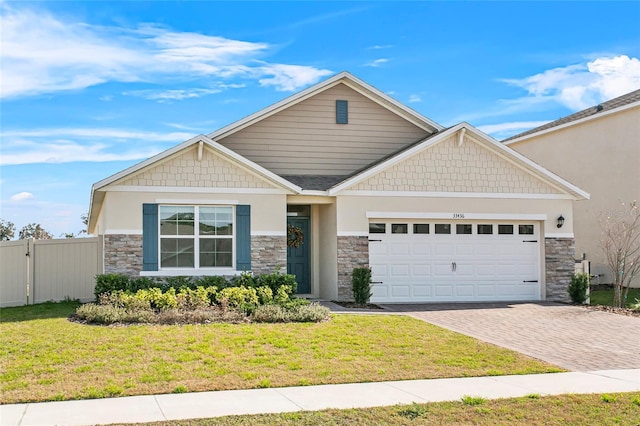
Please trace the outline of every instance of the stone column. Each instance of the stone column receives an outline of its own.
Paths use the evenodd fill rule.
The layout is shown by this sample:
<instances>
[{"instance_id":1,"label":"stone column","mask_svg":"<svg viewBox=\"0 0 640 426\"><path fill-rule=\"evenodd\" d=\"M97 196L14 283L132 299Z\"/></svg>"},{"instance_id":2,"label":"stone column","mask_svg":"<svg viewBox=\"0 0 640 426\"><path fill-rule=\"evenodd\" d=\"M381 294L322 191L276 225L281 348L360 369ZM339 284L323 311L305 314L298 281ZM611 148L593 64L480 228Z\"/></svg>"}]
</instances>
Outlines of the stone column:
<instances>
[{"instance_id":1,"label":"stone column","mask_svg":"<svg viewBox=\"0 0 640 426\"><path fill-rule=\"evenodd\" d=\"M357 267L369 267L369 247L368 236L337 236L337 243L338 282L338 300L347 301L353 301L353 295L351 279L353 269Z\"/></svg>"},{"instance_id":2,"label":"stone column","mask_svg":"<svg viewBox=\"0 0 640 426\"><path fill-rule=\"evenodd\" d=\"M105 273L119 273L134 277L139 276L142 269L142 235L112 234L108 234L104 236L104 267Z\"/></svg>"},{"instance_id":3,"label":"stone column","mask_svg":"<svg viewBox=\"0 0 640 426\"><path fill-rule=\"evenodd\" d=\"M286 273L287 265L287 248L285 236L251 236L251 268L254 275L271 273L279 266L282 273Z\"/></svg>"},{"instance_id":4,"label":"stone column","mask_svg":"<svg viewBox=\"0 0 640 426\"><path fill-rule=\"evenodd\" d=\"M546 300L551 301L570 302L570 298L567 290L571 280L571 276L574 272L575 254L575 242L573 238L545 238L546 294Z\"/></svg>"}]
</instances>

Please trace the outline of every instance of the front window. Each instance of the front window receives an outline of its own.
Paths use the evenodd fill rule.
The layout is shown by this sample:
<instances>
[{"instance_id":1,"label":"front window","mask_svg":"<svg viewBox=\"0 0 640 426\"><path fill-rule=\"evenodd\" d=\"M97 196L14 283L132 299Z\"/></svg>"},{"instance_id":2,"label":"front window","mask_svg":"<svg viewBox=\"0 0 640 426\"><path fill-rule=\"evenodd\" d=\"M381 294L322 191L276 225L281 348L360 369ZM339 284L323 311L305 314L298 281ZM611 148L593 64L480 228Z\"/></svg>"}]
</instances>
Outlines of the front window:
<instances>
[{"instance_id":1,"label":"front window","mask_svg":"<svg viewBox=\"0 0 640 426\"><path fill-rule=\"evenodd\" d=\"M233 264L233 207L227 206L160 206L160 268L231 268Z\"/></svg>"}]
</instances>

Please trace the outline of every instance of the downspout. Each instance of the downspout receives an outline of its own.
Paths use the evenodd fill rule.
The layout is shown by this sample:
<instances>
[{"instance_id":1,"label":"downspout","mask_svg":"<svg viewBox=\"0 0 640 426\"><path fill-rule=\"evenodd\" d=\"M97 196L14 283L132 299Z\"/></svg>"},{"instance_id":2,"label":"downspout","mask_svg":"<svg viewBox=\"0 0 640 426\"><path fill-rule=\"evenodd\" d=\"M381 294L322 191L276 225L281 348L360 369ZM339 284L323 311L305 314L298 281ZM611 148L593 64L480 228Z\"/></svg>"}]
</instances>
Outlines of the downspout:
<instances>
[{"instance_id":1,"label":"downspout","mask_svg":"<svg viewBox=\"0 0 640 426\"><path fill-rule=\"evenodd\" d=\"M458 134L458 140L457 144L459 148L460 147L463 145L464 136L466 132L466 128L464 127L463 126Z\"/></svg>"}]
</instances>

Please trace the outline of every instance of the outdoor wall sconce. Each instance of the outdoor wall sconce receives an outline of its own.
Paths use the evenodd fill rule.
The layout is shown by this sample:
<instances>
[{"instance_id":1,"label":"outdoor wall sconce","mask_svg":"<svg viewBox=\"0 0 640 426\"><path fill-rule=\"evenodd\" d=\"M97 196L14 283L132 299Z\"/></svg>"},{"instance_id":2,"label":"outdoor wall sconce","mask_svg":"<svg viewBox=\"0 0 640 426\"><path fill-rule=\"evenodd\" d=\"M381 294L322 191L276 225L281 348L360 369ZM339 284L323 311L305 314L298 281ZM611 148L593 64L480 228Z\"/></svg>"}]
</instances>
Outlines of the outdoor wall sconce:
<instances>
[{"instance_id":1,"label":"outdoor wall sconce","mask_svg":"<svg viewBox=\"0 0 640 426\"><path fill-rule=\"evenodd\" d=\"M557 228L561 228L564 224L565 219L561 214L557 219Z\"/></svg>"}]
</instances>

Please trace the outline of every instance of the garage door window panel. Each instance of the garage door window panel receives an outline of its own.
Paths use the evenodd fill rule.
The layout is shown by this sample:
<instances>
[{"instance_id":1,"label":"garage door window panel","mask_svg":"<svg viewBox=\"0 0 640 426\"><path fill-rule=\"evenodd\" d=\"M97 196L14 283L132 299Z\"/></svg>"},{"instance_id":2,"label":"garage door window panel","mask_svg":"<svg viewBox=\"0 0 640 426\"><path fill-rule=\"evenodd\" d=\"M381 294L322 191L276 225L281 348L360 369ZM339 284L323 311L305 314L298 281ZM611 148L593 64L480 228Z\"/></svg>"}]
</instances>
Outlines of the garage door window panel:
<instances>
[{"instance_id":1,"label":"garage door window panel","mask_svg":"<svg viewBox=\"0 0 640 426\"><path fill-rule=\"evenodd\" d=\"M391 227L392 234L407 234L408 232L408 224L392 224Z\"/></svg>"},{"instance_id":2,"label":"garage door window panel","mask_svg":"<svg viewBox=\"0 0 640 426\"><path fill-rule=\"evenodd\" d=\"M522 235L533 235L534 233L534 225L527 224L525 225L519 225L519 234Z\"/></svg>"},{"instance_id":3,"label":"garage door window panel","mask_svg":"<svg viewBox=\"0 0 640 426\"><path fill-rule=\"evenodd\" d=\"M473 228L471 224L456 224L456 234L460 235L465 234L472 234L472 228Z\"/></svg>"},{"instance_id":4,"label":"garage door window panel","mask_svg":"<svg viewBox=\"0 0 640 426\"><path fill-rule=\"evenodd\" d=\"M451 225L449 224L435 224L435 234L451 234Z\"/></svg>"},{"instance_id":5,"label":"garage door window panel","mask_svg":"<svg viewBox=\"0 0 640 426\"><path fill-rule=\"evenodd\" d=\"M491 224L478 224L477 227L477 234L482 235L492 235L493 233L493 225Z\"/></svg>"},{"instance_id":6,"label":"garage door window panel","mask_svg":"<svg viewBox=\"0 0 640 426\"><path fill-rule=\"evenodd\" d=\"M413 227L413 233L416 234L429 234L429 224L414 224Z\"/></svg>"},{"instance_id":7,"label":"garage door window panel","mask_svg":"<svg viewBox=\"0 0 640 426\"><path fill-rule=\"evenodd\" d=\"M372 234L385 234L386 232L386 224L384 223L370 223L369 226L369 233Z\"/></svg>"},{"instance_id":8,"label":"garage door window panel","mask_svg":"<svg viewBox=\"0 0 640 426\"><path fill-rule=\"evenodd\" d=\"M498 225L498 234L501 235L512 235L514 232L514 226L512 225L508 225L500 224L502 225Z\"/></svg>"}]
</instances>

